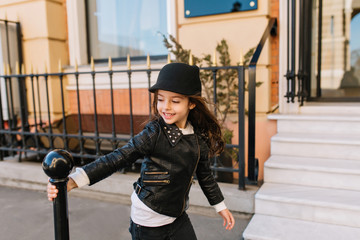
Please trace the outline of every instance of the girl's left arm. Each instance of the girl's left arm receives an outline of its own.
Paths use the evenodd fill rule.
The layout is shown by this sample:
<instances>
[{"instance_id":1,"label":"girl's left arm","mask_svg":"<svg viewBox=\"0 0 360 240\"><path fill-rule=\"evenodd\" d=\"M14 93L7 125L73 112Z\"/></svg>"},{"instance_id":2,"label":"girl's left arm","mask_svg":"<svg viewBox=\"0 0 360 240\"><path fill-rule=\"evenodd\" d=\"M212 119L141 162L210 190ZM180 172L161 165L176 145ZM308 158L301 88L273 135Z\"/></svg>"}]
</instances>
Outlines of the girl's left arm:
<instances>
[{"instance_id":1,"label":"girl's left arm","mask_svg":"<svg viewBox=\"0 0 360 240\"><path fill-rule=\"evenodd\" d=\"M210 167L210 163L208 155L208 149L204 142L202 145L200 142L200 158L197 166L196 173L197 179L202 190L209 202L211 206L218 204L224 200L223 194L222 193L213 175Z\"/></svg>"},{"instance_id":2,"label":"girl's left arm","mask_svg":"<svg viewBox=\"0 0 360 240\"><path fill-rule=\"evenodd\" d=\"M208 155L208 149L206 145L200 145L200 159L197 168L196 173L199 184L208 200L211 205L215 205L221 203L224 199L223 195L212 173L210 166L210 161ZM222 217L224 221L223 225L227 230L231 230L235 224L235 220L233 216L229 210L226 208L218 212L221 217Z\"/></svg>"}]
</instances>

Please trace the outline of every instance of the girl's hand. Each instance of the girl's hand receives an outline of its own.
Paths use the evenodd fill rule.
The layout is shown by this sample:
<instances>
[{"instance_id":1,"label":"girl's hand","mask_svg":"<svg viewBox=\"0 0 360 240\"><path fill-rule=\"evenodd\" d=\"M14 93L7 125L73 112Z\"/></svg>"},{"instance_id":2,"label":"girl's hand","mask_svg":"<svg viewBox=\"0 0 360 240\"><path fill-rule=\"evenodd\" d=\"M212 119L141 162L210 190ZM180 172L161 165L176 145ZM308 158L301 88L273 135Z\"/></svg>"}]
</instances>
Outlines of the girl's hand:
<instances>
[{"instance_id":1,"label":"girl's hand","mask_svg":"<svg viewBox=\"0 0 360 240\"><path fill-rule=\"evenodd\" d=\"M228 209L225 209L221 211L220 210L219 215L221 215L224 221L223 225L225 228L225 225L227 230L231 230L234 226L235 224L235 220L232 214L231 213Z\"/></svg>"},{"instance_id":2,"label":"girl's hand","mask_svg":"<svg viewBox=\"0 0 360 240\"><path fill-rule=\"evenodd\" d=\"M47 193L48 199L49 201L53 201L57 196L58 192L58 190L55 185L54 185L49 182L47 186ZM78 187L74 180L71 178L69 178L69 180L67 184L67 190L68 192L74 188L76 188Z\"/></svg>"},{"instance_id":3,"label":"girl's hand","mask_svg":"<svg viewBox=\"0 0 360 240\"><path fill-rule=\"evenodd\" d=\"M58 190L55 185L54 185L49 182L47 186L47 193L48 199L49 201L53 201L55 197L56 199L58 191Z\"/></svg>"}]
</instances>

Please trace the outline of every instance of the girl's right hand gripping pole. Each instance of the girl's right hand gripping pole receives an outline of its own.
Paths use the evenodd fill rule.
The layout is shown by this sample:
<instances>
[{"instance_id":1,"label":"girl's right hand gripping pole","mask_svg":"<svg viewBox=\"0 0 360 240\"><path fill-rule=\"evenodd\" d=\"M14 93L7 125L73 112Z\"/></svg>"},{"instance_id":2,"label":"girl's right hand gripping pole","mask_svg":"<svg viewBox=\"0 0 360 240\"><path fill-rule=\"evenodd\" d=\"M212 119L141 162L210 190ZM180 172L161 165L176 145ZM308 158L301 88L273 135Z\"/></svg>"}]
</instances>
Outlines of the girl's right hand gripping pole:
<instances>
[{"instance_id":1,"label":"girl's right hand gripping pole","mask_svg":"<svg viewBox=\"0 0 360 240\"><path fill-rule=\"evenodd\" d=\"M72 170L74 163L73 159L70 153L64 150L57 149L48 153L45 157L42 163L42 167L44 171L50 178L49 182L57 187L58 191L57 197L53 201L54 225L55 236L55 240L69 240L69 230L68 213L67 192L67 188L68 176Z\"/></svg>"}]
</instances>

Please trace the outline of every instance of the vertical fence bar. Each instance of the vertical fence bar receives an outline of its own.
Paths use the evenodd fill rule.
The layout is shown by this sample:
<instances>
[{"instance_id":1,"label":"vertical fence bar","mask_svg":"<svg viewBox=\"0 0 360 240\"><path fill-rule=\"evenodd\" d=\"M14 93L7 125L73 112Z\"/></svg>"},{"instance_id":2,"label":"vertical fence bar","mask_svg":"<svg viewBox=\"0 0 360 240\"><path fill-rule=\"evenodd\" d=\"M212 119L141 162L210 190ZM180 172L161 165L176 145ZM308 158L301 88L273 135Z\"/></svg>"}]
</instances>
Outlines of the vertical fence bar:
<instances>
[{"instance_id":1,"label":"vertical fence bar","mask_svg":"<svg viewBox=\"0 0 360 240\"><path fill-rule=\"evenodd\" d=\"M296 86L295 81L295 47L296 41L295 43L296 27L296 23L295 25L296 17L296 5L295 0L291 0L292 4L291 8L292 12L291 17L291 102L294 103L295 93L296 90L295 89Z\"/></svg>"},{"instance_id":2,"label":"vertical fence bar","mask_svg":"<svg viewBox=\"0 0 360 240\"><path fill-rule=\"evenodd\" d=\"M11 96L9 96L10 89L8 83L9 82L11 81L11 77L9 76L7 77L5 77L5 81L6 103L8 119L8 123L9 139L11 139L10 148L12 149L16 148L14 146L14 142L16 141L16 137L11 132L13 129L13 122L14 120L11 115L12 115L11 109L9 104ZM9 151L9 153L12 155L10 156L14 156L14 152L13 151ZM12 73L8 72L9 75Z\"/></svg>"},{"instance_id":3,"label":"vertical fence bar","mask_svg":"<svg viewBox=\"0 0 360 240\"><path fill-rule=\"evenodd\" d=\"M9 87L10 101L11 115L12 123L11 128L12 130L16 128L17 124L17 120L15 116L14 103L13 94L12 81L12 77L10 77L8 78L9 82ZM10 116L9 117L10 119Z\"/></svg>"},{"instance_id":4,"label":"vertical fence bar","mask_svg":"<svg viewBox=\"0 0 360 240\"><path fill-rule=\"evenodd\" d=\"M0 83L0 130L3 131L4 129L3 110L2 105L1 85L1 82ZM2 131L0 134L0 145L3 146L4 146L5 141L4 140L4 135ZM4 160L4 155L5 155L3 150L0 150L0 161ZM1 78L0 80L1 81Z\"/></svg>"},{"instance_id":5,"label":"vertical fence bar","mask_svg":"<svg viewBox=\"0 0 360 240\"><path fill-rule=\"evenodd\" d=\"M11 131L11 129L13 124L12 121L10 105L9 106L10 99L9 92L9 88L8 81L9 83L9 78L8 76L4 78L5 80L5 86L6 102L8 122L8 126ZM8 74L10 74L9 72Z\"/></svg>"},{"instance_id":6,"label":"vertical fence bar","mask_svg":"<svg viewBox=\"0 0 360 240\"><path fill-rule=\"evenodd\" d=\"M13 131L16 126L14 115L14 111L13 102L11 77L7 77L9 86L6 86L8 114L8 121L9 131ZM8 70L8 74L11 75L11 65L10 67L11 61L9 38L8 21L6 20L4 21L5 25L5 32L7 51ZM11 148L14 148L14 143L16 147L16 135L10 133L11 139ZM14 156L14 151L11 151L12 156ZM9 99L10 101L10 107L9 104ZM6 79L5 77L5 81L6 83Z\"/></svg>"},{"instance_id":7,"label":"vertical fence bar","mask_svg":"<svg viewBox=\"0 0 360 240\"><path fill-rule=\"evenodd\" d=\"M245 190L245 126L245 103L244 105L245 99L245 83L244 79L245 77L244 66L242 65L243 66L238 66L238 70L237 68L238 74L238 136L239 150L238 154L239 170L238 168L239 180L238 185L239 189L244 190Z\"/></svg>"},{"instance_id":8,"label":"vertical fence bar","mask_svg":"<svg viewBox=\"0 0 360 240\"><path fill-rule=\"evenodd\" d=\"M22 114L23 118L23 124L26 130L31 131L29 130L28 113L28 105L26 95L26 90L25 77L23 77L19 79L19 83L20 101L20 114ZM22 36L21 31L21 26L19 22L15 22L16 28L17 42L18 54L18 58L19 66L23 66ZM25 75L25 68L23 72L22 70L22 74Z\"/></svg>"},{"instance_id":9,"label":"vertical fence bar","mask_svg":"<svg viewBox=\"0 0 360 240\"><path fill-rule=\"evenodd\" d=\"M316 80L317 78L316 91L316 95L317 97L321 97L321 69L322 59L321 55L322 49L322 0L319 0L318 26L318 47L317 52L318 56L317 69L317 75Z\"/></svg>"},{"instance_id":10,"label":"vertical fence bar","mask_svg":"<svg viewBox=\"0 0 360 240\"><path fill-rule=\"evenodd\" d=\"M30 77L32 93L33 110L34 115L34 119L35 135L35 141L36 147L38 151L40 150L39 146L38 137L37 120L36 111L36 103L35 98L34 81L34 77L32 74ZM39 155L38 156L39 158Z\"/></svg>"},{"instance_id":11,"label":"vertical fence bar","mask_svg":"<svg viewBox=\"0 0 360 240\"><path fill-rule=\"evenodd\" d=\"M25 113L21 110L20 112L21 130L21 134L20 132L22 147L24 149L28 148L25 140L24 132L26 131L30 132L28 127L25 126L27 120L25 120ZM23 95L21 87L21 76L19 76L17 77L19 86L18 87L19 95L20 109L23 109L24 108L23 106L22 97ZM20 150L18 161L21 162L22 158L21 159L22 153ZM32 137L31 136L27 136L28 139ZM16 74L20 74L18 70ZM26 156L26 151L25 153L25 158Z\"/></svg>"},{"instance_id":12,"label":"vertical fence bar","mask_svg":"<svg viewBox=\"0 0 360 240\"><path fill-rule=\"evenodd\" d=\"M20 134L19 134L21 137L22 148L26 149L27 145L26 144L24 133L25 131L25 117L26 117L23 111L20 111L21 130ZM17 65L17 69L16 71L18 83L18 90L20 106L20 110L24 108L22 101L22 97L23 93L21 87L21 81L22 77L20 75L19 65ZM21 162L21 159L22 153L20 150L18 161ZM14 127L17 129L17 126ZM26 130L29 130L28 127ZM31 138L30 136L27 138ZM25 151L25 155L26 157L26 153Z\"/></svg>"},{"instance_id":13,"label":"vertical fence bar","mask_svg":"<svg viewBox=\"0 0 360 240\"><path fill-rule=\"evenodd\" d=\"M296 95L298 99L298 101L302 106L302 99L303 93L302 95L303 90L304 74L304 48L305 50L304 41L304 30L305 24L304 26L305 21L305 17L304 12L305 8L304 7L304 1L300 0L299 15L299 48L298 65L298 74L297 72L298 80L298 90Z\"/></svg>"},{"instance_id":14,"label":"vertical fence bar","mask_svg":"<svg viewBox=\"0 0 360 240\"><path fill-rule=\"evenodd\" d=\"M131 73L132 73L130 69L127 71L128 75L129 92L129 96L130 118L130 134L132 138L134 136L133 119L133 114L132 99L132 95L131 78Z\"/></svg>"},{"instance_id":15,"label":"vertical fence bar","mask_svg":"<svg viewBox=\"0 0 360 240\"><path fill-rule=\"evenodd\" d=\"M77 98L78 118L78 136L80 147L80 156L81 154L81 157L84 153L83 137L82 126L81 109L80 100L79 81L79 75L77 67L77 65L76 63L75 70L76 89ZM80 164L83 165L84 165L84 158L82 157L80 159Z\"/></svg>"},{"instance_id":16,"label":"vertical fence bar","mask_svg":"<svg viewBox=\"0 0 360 240\"><path fill-rule=\"evenodd\" d=\"M287 82L286 80L286 85L287 89L285 97L287 98L287 103L291 102L290 101L290 94L291 96L290 89L290 52L290 15L290 1L287 1L287 71L285 75Z\"/></svg>"},{"instance_id":17,"label":"vertical fence bar","mask_svg":"<svg viewBox=\"0 0 360 240\"><path fill-rule=\"evenodd\" d=\"M150 57L148 53L147 58L147 71L148 85L148 89L150 89L151 85L151 68ZM151 101L151 94L149 90L148 92L149 108L149 119L150 121L152 117L151 108L152 108Z\"/></svg>"},{"instance_id":18,"label":"vertical fence bar","mask_svg":"<svg viewBox=\"0 0 360 240\"><path fill-rule=\"evenodd\" d=\"M93 93L94 115L95 135L96 155L99 156L100 154L99 139L98 122L97 108L96 95L95 77L95 72L93 68L91 73L92 77Z\"/></svg>"},{"instance_id":19,"label":"vertical fence bar","mask_svg":"<svg viewBox=\"0 0 360 240\"><path fill-rule=\"evenodd\" d=\"M38 103L39 107L38 105L39 111L39 125L41 129L43 127L42 114L41 107L40 92L39 77L37 74L35 77L36 79L37 89ZM31 72L32 77L34 77L34 76Z\"/></svg>"},{"instance_id":20,"label":"vertical fence bar","mask_svg":"<svg viewBox=\"0 0 360 240\"><path fill-rule=\"evenodd\" d=\"M255 121L256 107L255 103L256 99L256 90L255 92L256 84L256 66L250 64L248 69L249 73L248 94L249 101L248 116L248 179L251 181L256 181L255 170Z\"/></svg>"},{"instance_id":21,"label":"vertical fence bar","mask_svg":"<svg viewBox=\"0 0 360 240\"><path fill-rule=\"evenodd\" d=\"M67 129L65 113L65 104L64 97L63 80L63 73L61 72L59 72L60 89L61 93L61 98L62 110L63 128L63 136L64 146L67 151L69 147L68 142L67 133Z\"/></svg>"},{"instance_id":22,"label":"vertical fence bar","mask_svg":"<svg viewBox=\"0 0 360 240\"><path fill-rule=\"evenodd\" d=\"M112 131L112 149L115 150L116 148L116 133L115 118L114 107L113 84L113 73L112 69L110 69L108 75L109 73L110 84L110 88L111 106L111 113Z\"/></svg>"},{"instance_id":23,"label":"vertical fence bar","mask_svg":"<svg viewBox=\"0 0 360 240\"><path fill-rule=\"evenodd\" d=\"M219 69L214 68L212 71L213 77L213 93L214 111L214 116L217 117L217 106L218 108L217 99L217 75L216 77L217 71ZM213 165L214 169L213 171L215 179L219 178L218 177L218 169L217 171L218 165L218 160L217 156L214 156L214 163Z\"/></svg>"},{"instance_id":24,"label":"vertical fence bar","mask_svg":"<svg viewBox=\"0 0 360 240\"><path fill-rule=\"evenodd\" d=\"M51 119L50 106L49 94L48 79L48 74L46 73L45 72L44 76L46 91L47 106L48 124L49 128L48 137L51 150L52 149L54 149L52 137L53 136L52 125Z\"/></svg>"},{"instance_id":25,"label":"vertical fence bar","mask_svg":"<svg viewBox=\"0 0 360 240\"><path fill-rule=\"evenodd\" d=\"M9 37L8 22L9 21L5 20L4 19L5 29L6 44L7 50L6 48L7 52L7 60L9 64L11 63L10 46L9 41ZM11 74L9 71L8 74Z\"/></svg>"},{"instance_id":26,"label":"vertical fence bar","mask_svg":"<svg viewBox=\"0 0 360 240\"><path fill-rule=\"evenodd\" d=\"M217 116L217 80L216 76L217 72L217 69L214 69L212 70L213 74L213 93L214 109L214 115Z\"/></svg>"},{"instance_id":27,"label":"vertical fence bar","mask_svg":"<svg viewBox=\"0 0 360 240\"><path fill-rule=\"evenodd\" d=\"M149 90L148 92L149 108L149 120L151 120L152 116L152 109L151 98L151 94ZM151 86L151 69L149 69L147 70L148 84L148 90Z\"/></svg>"}]
</instances>

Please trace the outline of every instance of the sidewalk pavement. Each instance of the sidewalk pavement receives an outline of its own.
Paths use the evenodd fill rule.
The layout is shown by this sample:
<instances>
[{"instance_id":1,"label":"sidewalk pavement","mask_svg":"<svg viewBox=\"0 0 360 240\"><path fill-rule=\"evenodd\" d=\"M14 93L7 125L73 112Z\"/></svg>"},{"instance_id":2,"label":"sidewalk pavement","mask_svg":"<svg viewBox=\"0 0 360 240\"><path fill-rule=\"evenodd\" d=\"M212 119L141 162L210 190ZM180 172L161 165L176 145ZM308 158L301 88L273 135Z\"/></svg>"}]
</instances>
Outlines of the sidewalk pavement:
<instances>
[{"instance_id":1,"label":"sidewalk pavement","mask_svg":"<svg viewBox=\"0 0 360 240\"><path fill-rule=\"evenodd\" d=\"M20 163L13 159L8 159L0 162L0 210L0 227L1 239L33 240L54 239L52 203L47 200L46 193L47 176L43 172L40 163L24 161ZM137 179L138 174L131 173L123 174L117 173L93 186L74 190L69 193L69 208L70 238L74 240L83 239L122 239L131 239L128 231L130 211L130 195L132 191L132 183ZM197 184L193 186L190 195L190 206L188 213L192 222L199 240L203 239L212 240L242 239L242 234L252 215L253 207L250 203L257 189L253 187L247 191L239 191L235 184L219 184L225 196L225 202L236 218L236 225L232 231L227 231L223 228L221 217L210 207Z\"/></svg>"}]
</instances>

